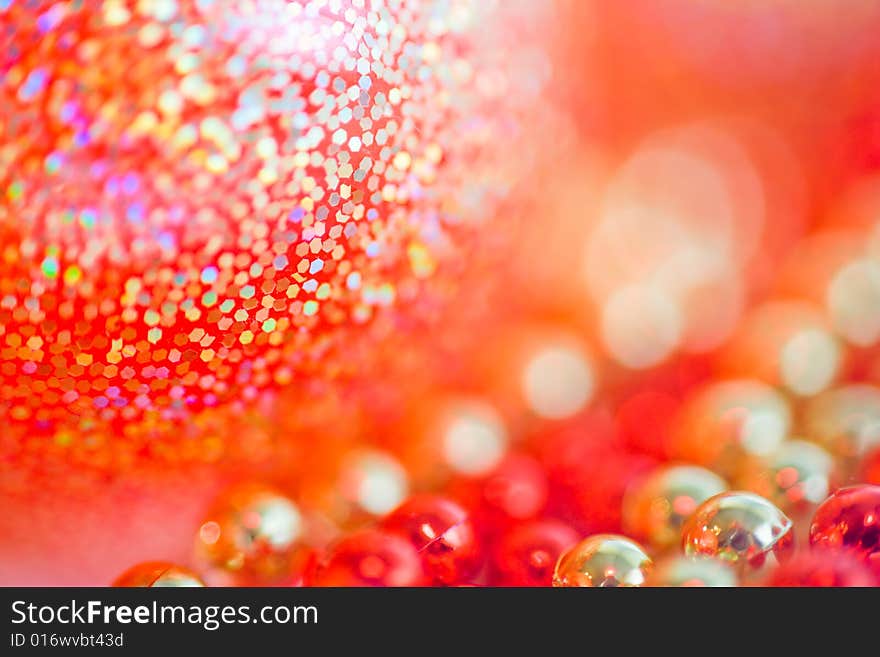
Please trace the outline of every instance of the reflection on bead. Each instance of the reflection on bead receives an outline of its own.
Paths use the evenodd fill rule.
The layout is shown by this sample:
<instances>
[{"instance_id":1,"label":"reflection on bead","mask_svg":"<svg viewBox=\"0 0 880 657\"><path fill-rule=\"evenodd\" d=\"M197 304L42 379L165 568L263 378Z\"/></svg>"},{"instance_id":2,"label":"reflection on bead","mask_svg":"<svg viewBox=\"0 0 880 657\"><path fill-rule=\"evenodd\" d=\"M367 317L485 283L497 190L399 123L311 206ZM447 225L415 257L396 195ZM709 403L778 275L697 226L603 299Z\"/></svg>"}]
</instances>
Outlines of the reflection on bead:
<instances>
[{"instance_id":1,"label":"reflection on bead","mask_svg":"<svg viewBox=\"0 0 880 657\"><path fill-rule=\"evenodd\" d=\"M126 571L113 582L114 587L202 587L205 585L196 574L185 568L166 562L144 562L133 567Z\"/></svg>"},{"instance_id":2,"label":"reflection on bead","mask_svg":"<svg viewBox=\"0 0 880 657\"><path fill-rule=\"evenodd\" d=\"M578 535L570 526L555 520L538 520L521 525L506 533L500 541L494 555L495 586L527 586L532 587L547 586L551 584L555 565L562 552L577 542Z\"/></svg>"},{"instance_id":3,"label":"reflection on bead","mask_svg":"<svg viewBox=\"0 0 880 657\"><path fill-rule=\"evenodd\" d=\"M870 485L861 485L839 489L817 508L810 529L810 542L813 547L848 551L861 557L880 574L880 486Z\"/></svg>"},{"instance_id":4,"label":"reflection on bead","mask_svg":"<svg viewBox=\"0 0 880 657\"><path fill-rule=\"evenodd\" d=\"M242 584L267 584L288 581L303 564L306 554L302 544L303 522L300 512L291 500L270 488L254 484L235 486L218 500L199 529L196 542L197 555L210 566L235 577L236 582Z\"/></svg>"},{"instance_id":5,"label":"reflection on bead","mask_svg":"<svg viewBox=\"0 0 880 657\"><path fill-rule=\"evenodd\" d=\"M651 559L637 543L624 537L610 534L598 534L585 539L562 554L557 563L553 577L553 587L631 587L644 585L652 564Z\"/></svg>"},{"instance_id":6,"label":"reflection on bead","mask_svg":"<svg viewBox=\"0 0 880 657\"><path fill-rule=\"evenodd\" d=\"M820 549L801 552L788 562L771 571L760 584L764 586L783 587L871 587L880 585L880 581L870 569L856 557L847 553Z\"/></svg>"},{"instance_id":7,"label":"reflection on bead","mask_svg":"<svg viewBox=\"0 0 880 657\"><path fill-rule=\"evenodd\" d=\"M795 510L817 504L826 498L830 490L834 463L832 457L823 449L815 444L796 440L791 440L783 443L779 449L765 461L750 464L738 479L738 483L744 488L760 494L786 510Z\"/></svg>"},{"instance_id":8,"label":"reflection on bead","mask_svg":"<svg viewBox=\"0 0 880 657\"><path fill-rule=\"evenodd\" d=\"M385 518L382 523L382 528L407 538L420 555L427 575L438 584L451 585L467 582L481 566L481 553L474 526L468 513L456 503L446 498L432 495L419 495L411 498Z\"/></svg>"},{"instance_id":9,"label":"reflection on bead","mask_svg":"<svg viewBox=\"0 0 880 657\"><path fill-rule=\"evenodd\" d=\"M673 465L659 467L646 478L628 490L623 503L622 527L626 533L645 540L654 547L662 548L673 544L679 540L682 524L703 501L729 488L724 480L709 470L698 466Z\"/></svg>"},{"instance_id":10,"label":"reflection on bead","mask_svg":"<svg viewBox=\"0 0 880 657\"><path fill-rule=\"evenodd\" d=\"M680 587L737 587L737 579L736 574L730 566L719 560L705 557L693 557L675 556L660 562L649 576L647 586Z\"/></svg>"},{"instance_id":11,"label":"reflection on bead","mask_svg":"<svg viewBox=\"0 0 880 657\"><path fill-rule=\"evenodd\" d=\"M325 563L317 569L314 579L306 583L326 587L350 586L365 587L391 587L420 586L426 583L421 561L417 552L409 541L392 533L376 530L364 530L350 535L338 543L331 551Z\"/></svg>"},{"instance_id":12,"label":"reflection on bead","mask_svg":"<svg viewBox=\"0 0 880 657\"><path fill-rule=\"evenodd\" d=\"M770 556L781 562L789 557L794 544L791 520L769 501L753 493L738 491L731 491L714 496L700 505L683 527L682 536L683 547L687 556L702 555L721 559L742 566L761 567Z\"/></svg>"}]
</instances>

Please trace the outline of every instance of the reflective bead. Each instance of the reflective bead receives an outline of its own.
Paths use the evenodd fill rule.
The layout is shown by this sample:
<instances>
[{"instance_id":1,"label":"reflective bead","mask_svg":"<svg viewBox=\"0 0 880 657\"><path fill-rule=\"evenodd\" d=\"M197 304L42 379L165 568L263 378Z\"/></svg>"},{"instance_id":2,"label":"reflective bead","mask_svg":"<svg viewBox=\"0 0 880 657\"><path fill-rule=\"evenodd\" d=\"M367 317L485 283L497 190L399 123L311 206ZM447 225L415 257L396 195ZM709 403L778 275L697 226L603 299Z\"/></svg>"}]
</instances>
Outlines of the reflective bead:
<instances>
[{"instance_id":1,"label":"reflective bead","mask_svg":"<svg viewBox=\"0 0 880 657\"><path fill-rule=\"evenodd\" d=\"M814 444L797 440L791 440L783 443L775 453L764 461L755 461L744 468L737 481L741 487L755 492L765 497L784 510L794 511L812 507L826 498L829 494L834 466L834 460L824 449Z\"/></svg>"},{"instance_id":2,"label":"reflective bead","mask_svg":"<svg viewBox=\"0 0 880 657\"><path fill-rule=\"evenodd\" d=\"M452 585L468 582L481 566L482 556L476 532L468 512L455 502L444 497L432 495L418 495L412 497L385 518L381 524L382 529L406 537L420 555L427 575L437 584Z\"/></svg>"},{"instance_id":3,"label":"reflective bead","mask_svg":"<svg viewBox=\"0 0 880 657\"><path fill-rule=\"evenodd\" d=\"M426 581L420 558L415 548L405 538L388 532L376 530L362 530L344 538L332 549L327 559L316 571L315 577L306 583L313 585L327 587L351 586L360 587L403 587L424 585Z\"/></svg>"},{"instance_id":4,"label":"reflective bead","mask_svg":"<svg viewBox=\"0 0 880 657\"><path fill-rule=\"evenodd\" d=\"M791 410L788 402L776 389L762 382L750 380L730 380L710 384L695 392L683 405L676 417L670 439L669 453L673 458L706 466L725 476L733 476L744 459L767 457L775 452L789 433L791 422Z\"/></svg>"},{"instance_id":5,"label":"reflective bead","mask_svg":"<svg viewBox=\"0 0 880 657\"><path fill-rule=\"evenodd\" d=\"M500 586L525 586L532 587L547 586L551 584L555 565L561 553L576 543L579 535L569 526L559 521L550 519L533 521L521 525L504 534L494 552L493 565L493 584Z\"/></svg>"},{"instance_id":6,"label":"reflective bead","mask_svg":"<svg viewBox=\"0 0 880 657\"><path fill-rule=\"evenodd\" d=\"M652 562L646 552L635 542L622 536L607 534L598 534L585 539L562 554L557 563L553 577L553 587L635 587L644 585Z\"/></svg>"},{"instance_id":7,"label":"reflective bead","mask_svg":"<svg viewBox=\"0 0 880 657\"><path fill-rule=\"evenodd\" d=\"M866 484L839 489L820 505L817 509L810 528L810 542L813 547L847 551L859 556L868 563L880 574L880 486Z\"/></svg>"},{"instance_id":8,"label":"reflective bead","mask_svg":"<svg viewBox=\"0 0 880 657\"><path fill-rule=\"evenodd\" d=\"M737 587L737 577L735 571L727 564L718 560L705 557L693 557L675 556L659 562L648 578L647 586L666 587Z\"/></svg>"},{"instance_id":9,"label":"reflective bead","mask_svg":"<svg viewBox=\"0 0 880 657\"><path fill-rule=\"evenodd\" d=\"M827 391L810 400L804 410L803 423L805 435L828 449L832 454L848 459L857 458L876 446L880 446L880 388L864 384L853 384L844 386Z\"/></svg>"},{"instance_id":10,"label":"reflective bead","mask_svg":"<svg viewBox=\"0 0 880 657\"><path fill-rule=\"evenodd\" d=\"M218 571L218 583L252 585L282 583L294 584L309 557L302 540L304 532L303 519L296 505L284 495L270 488L253 483L233 487L218 499L198 531L196 542L196 555L210 567Z\"/></svg>"},{"instance_id":11,"label":"reflective bead","mask_svg":"<svg viewBox=\"0 0 880 657\"><path fill-rule=\"evenodd\" d=\"M742 567L760 568L771 557L778 561L786 560L791 554L794 543L793 525L790 519L769 501L755 494L741 491L732 491L719 494L702 503L684 525L682 533L682 543L686 555L715 557Z\"/></svg>"},{"instance_id":12,"label":"reflective bead","mask_svg":"<svg viewBox=\"0 0 880 657\"><path fill-rule=\"evenodd\" d=\"M625 533L644 540L653 547L664 548L674 544L680 539L682 524L703 501L729 488L726 482L716 474L702 467L685 465L667 465L658 468L627 491L623 502L622 527Z\"/></svg>"},{"instance_id":13,"label":"reflective bead","mask_svg":"<svg viewBox=\"0 0 880 657\"><path fill-rule=\"evenodd\" d=\"M171 563L163 562L145 562L134 566L118 577L113 583L114 587L202 587L205 585L196 574L185 568Z\"/></svg>"}]
</instances>

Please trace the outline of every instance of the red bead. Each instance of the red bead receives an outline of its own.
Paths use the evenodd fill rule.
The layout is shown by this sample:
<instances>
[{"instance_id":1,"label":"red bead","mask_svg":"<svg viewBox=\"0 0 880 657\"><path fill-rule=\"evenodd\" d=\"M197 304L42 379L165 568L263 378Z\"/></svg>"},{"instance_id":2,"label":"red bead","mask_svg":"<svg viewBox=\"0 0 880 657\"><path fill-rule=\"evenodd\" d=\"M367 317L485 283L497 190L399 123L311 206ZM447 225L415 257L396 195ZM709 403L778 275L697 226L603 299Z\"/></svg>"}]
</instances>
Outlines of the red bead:
<instances>
[{"instance_id":1,"label":"red bead","mask_svg":"<svg viewBox=\"0 0 880 657\"><path fill-rule=\"evenodd\" d=\"M547 478L540 464L533 458L523 455L509 455L485 480L482 487L482 503L488 510L509 519L524 520L534 517L540 513L547 502L548 490Z\"/></svg>"},{"instance_id":2,"label":"red bead","mask_svg":"<svg viewBox=\"0 0 880 657\"><path fill-rule=\"evenodd\" d=\"M364 530L347 536L333 548L326 562L317 571L312 579L308 582L317 586L330 587L352 586L357 587L399 587L420 586L426 583L421 561L417 552L407 540L391 533L377 530Z\"/></svg>"},{"instance_id":3,"label":"red bead","mask_svg":"<svg viewBox=\"0 0 880 657\"><path fill-rule=\"evenodd\" d=\"M554 568L560 554L578 541L579 535L570 527L562 522L550 519L533 521L516 527L502 538L494 554L493 562L494 570L493 585L504 586L519 586L538 587L551 585Z\"/></svg>"},{"instance_id":4,"label":"red bead","mask_svg":"<svg viewBox=\"0 0 880 657\"><path fill-rule=\"evenodd\" d=\"M447 493L472 510L473 522L482 537L493 537L505 532L511 524L537 518L547 505L549 481L541 464L531 456L519 453L508 455L490 474L478 479L459 479L447 489Z\"/></svg>"},{"instance_id":5,"label":"red bead","mask_svg":"<svg viewBox=\"0 0 880 657\"><path fill-rule=\"evenodd\" d=\"M760 583L764 586L781 587L871 587L880 584L869 568L852 555L845 553L837 553L826 550L813 550L799 554L774 570Z\"/></svg>"},{"instance_id":6,"label":"red bead","mask_svg":"<svg viewBox=\"0 0 880 657\"><path fill-rule=\"evenodd\" d=\"M880 486L870 485L860 485L840 489L823 502L816 511L810 530L810 542L813 547L827 548L833 550L844 550L860 556L872 566L876 572L880 572Z\"/></svg>"},{"instance_id":7,"label":"red bead","mask_svg":"<svg viewBox=\"0 0 880 657\"><path fill-rule=\"evenodd\" d=\"M456 503L444 497L429 495L419 495L411 498L383 520L382 528L407 538L420 555L427 574L435 584L452 585L468 582L477 572L481 564L481 552L474 527L468 512Z\"/></svg>"}]
</instances>

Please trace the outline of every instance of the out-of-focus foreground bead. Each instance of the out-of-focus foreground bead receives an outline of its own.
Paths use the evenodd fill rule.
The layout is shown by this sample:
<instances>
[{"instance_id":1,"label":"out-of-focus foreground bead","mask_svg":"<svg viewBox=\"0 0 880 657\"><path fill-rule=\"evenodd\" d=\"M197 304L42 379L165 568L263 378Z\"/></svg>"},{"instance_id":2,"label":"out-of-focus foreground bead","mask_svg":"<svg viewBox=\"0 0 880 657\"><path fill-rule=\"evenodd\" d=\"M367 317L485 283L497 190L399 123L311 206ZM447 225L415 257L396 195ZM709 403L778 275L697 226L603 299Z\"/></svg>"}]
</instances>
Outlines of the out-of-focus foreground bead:
<instances>
[{"instance_id":1,"label":"out-of-focus foreground bead","mask_svg":"<svg viewBox=\"0 0 880 657\"><path fill-rule=\"evenodd\" d=\"M467 511L452 500L437 495L417 495L406 501L383 520L380 526L386 531L400 535L407 539L420 555L426 573L433 582L445 585L467 583L480 567L483 559L482 549L475 528Z\"/></svg>"},{"instance_id":2,"label":"out-of-focus foreground bead","mask_svg":"<svg viewBox=\"0 0 880 657\"><path fill-rule=\"evenodd\" d=\"M660 467L642 481L631 487L624 498L622 519L624 532L646 541L657 549L669 546L680 540L682 524L704 500L728 489L727 483L723 479L709 470L697 466L674 465Z\"/></svg>"},{"instance_id":3,"label":"out-of-focus foreground bead","mask_svg":"<svg viewBox=\"0 0 880 657\"><path fill-rule=\"evenodd\" d=\"M653 562L645 551L635 542L622 536L607 534L599 534L587 538L574 546L561 555L556 565L553 577L553 587L636 587L644 585Z\"/></svg>"},{"instance_id":4,"label":"out-of-focus foreground bead","mask_svg":"<svg viewBox=\"0 0 880 657\"><path fill-rule=\"evenodd\" d=\"M499 586L526 586L535 587L551 585L555 566L561 553L576 543L579 535L569 526L558 521L549 519L532 521L513 528L506 532L500 540L494 552L493 567L495 578L492 583Z\"/></svg>"},{"instance_id":5,"label":"out-of-focus foreground bead","mask_svg":"<svg viewBox=\"0 0 880 657\"><path fill-rule=\"evenodd\" d=\"M814 444L797 440L790 440L784 442L774 454L764 460L756 460L744 467L737 482L741 487L758 493L786 511L799 511L810 508L825 499L829 494L835 461L824 449Z\"/></svg>"},{"instance_id":6,"label":"out-of-focus foreground bead","mask_svg":"<svg viewBox=\"0 0 880 657\"><path fill-rule=\"evenodd\" d=\"M731 491L714 496L701 504L685 524L682 531L682 543L686 555L697 555L717 558L742 567L748 566L756 568L763 566L769 557L774 557L778 561L783 561L790 556L794 545L793 525L790 519L769 501L755 494L741 491Z\"/></svg>"},{"instance_id":7,"label":"out-of-focus foreground bead","mask_svg":"<svg viewBox=\"0 0 880 657\"><path fill-rule=\"evenodd\" d=\"M202 587L205 585L196 574L185 568L166 562L146 562L134 566L122 574L112 583L114 587Z\"/></svg>"},{"instance_id":8,"label":"out-of-focus foreground bead","mask_svg":"<svg viewBox=\"0 0 880 657\"><path fill-rule=\"evenodd\" d=\"M848 551L865 560L876 572L880 573L880 486L870 485L860 485L840 489L833 494L817 508L810 529L810 544L816 548Z\"/></svg>"},{"instance_id":9,"label":"out-of-focus foreground bead","mask_svg":"<svg viewBox=\"0 0 880 657\"><path fill-rule=\"evenodd\" d=\"M232 583L249 585L287 583L297 583L312 557L311 550L304 544L305 522L297 506L289 499L273 489L256 484L243 484L230 489L217 500L199 529L196 540L196 554L200 561L214 571L220 583Z\"/></svg>"}]
</instances>

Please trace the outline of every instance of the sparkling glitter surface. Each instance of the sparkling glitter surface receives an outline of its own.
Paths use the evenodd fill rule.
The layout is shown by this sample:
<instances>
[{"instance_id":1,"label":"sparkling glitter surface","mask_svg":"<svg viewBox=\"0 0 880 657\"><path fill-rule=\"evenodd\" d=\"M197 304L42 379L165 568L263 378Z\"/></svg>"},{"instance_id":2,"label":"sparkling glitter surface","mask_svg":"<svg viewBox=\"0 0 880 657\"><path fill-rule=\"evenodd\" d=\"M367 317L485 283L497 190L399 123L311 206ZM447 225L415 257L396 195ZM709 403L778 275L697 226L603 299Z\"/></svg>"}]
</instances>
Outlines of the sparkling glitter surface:
<instances>
[{"instance_id":1,"label":"sparkling glitter surface","mask_svg":"<svg viewBox=\"0 0 880 657\"><path fill-rule=\"evenodd\" d=\"M322 357L380 314L393 312L469 242L512 180L509 166L500 166L497 146L517 138L519 112L529 93L510 93L522 66L501 51L487 15L497 18L503 4L465 1L408 2L237 0L165 0L152 2L5 3L0 10L0 368L0 417L24 433L35 429L65 441L106 425L131 434L236 400L247 402L308 372L334 375L339 363Z\"/></svg>"}]
</instances>

